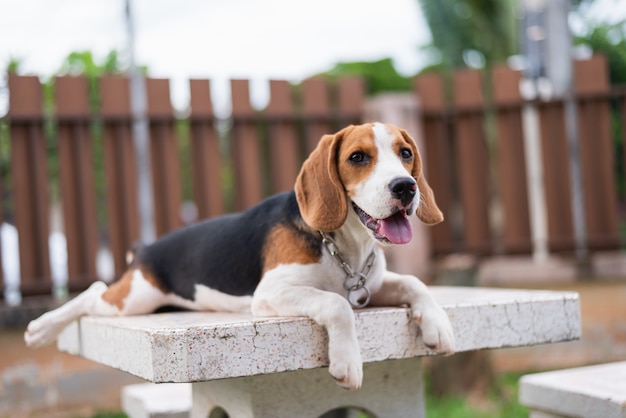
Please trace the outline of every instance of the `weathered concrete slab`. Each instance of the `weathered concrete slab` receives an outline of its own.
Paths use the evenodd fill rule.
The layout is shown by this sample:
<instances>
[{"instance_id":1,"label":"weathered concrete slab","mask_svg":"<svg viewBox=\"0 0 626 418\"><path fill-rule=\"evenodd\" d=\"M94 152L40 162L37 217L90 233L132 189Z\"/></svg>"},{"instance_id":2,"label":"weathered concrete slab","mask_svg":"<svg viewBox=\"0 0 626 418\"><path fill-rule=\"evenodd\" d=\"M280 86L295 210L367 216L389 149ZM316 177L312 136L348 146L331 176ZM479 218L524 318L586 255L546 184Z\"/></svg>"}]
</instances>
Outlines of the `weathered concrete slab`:
<instances>
[{"instance_id":1,"label":"weathered concrete slab","mask_svg":"<svg viewBox=\"0 0 626 418\"><path fill-rule=\"evenodd\" d=\"M596 418L626 418L626 362L619 362L599 365L554 371L523 376L520 382L519 396L521 403L531 408L531 416L573 417Z\"/></svg>"},{"instance_id":2,"label":"weathered concrete slab","mask_svg":"<svg viewBox=\"0 0 626 418\"><path fill-rule=\"evenodd\" d=\"M86 317L70 325L58 339L58 349L125 371L153 382L194 382L316 368L327 366L327 337L323 329L307 318L254 318L250 315L200 312L179 312L120 318ZM448 313L455 331L458 352L488 348L514 347L573 340L580 337L581 328L579 299L577 293L453 287L432 287L433 294ZM364 361L368 362L424 356L431 354L418 337L418 329L411 321L407 308L368 308L356 312L357 331Z\"/></svg>"}]
</instances>

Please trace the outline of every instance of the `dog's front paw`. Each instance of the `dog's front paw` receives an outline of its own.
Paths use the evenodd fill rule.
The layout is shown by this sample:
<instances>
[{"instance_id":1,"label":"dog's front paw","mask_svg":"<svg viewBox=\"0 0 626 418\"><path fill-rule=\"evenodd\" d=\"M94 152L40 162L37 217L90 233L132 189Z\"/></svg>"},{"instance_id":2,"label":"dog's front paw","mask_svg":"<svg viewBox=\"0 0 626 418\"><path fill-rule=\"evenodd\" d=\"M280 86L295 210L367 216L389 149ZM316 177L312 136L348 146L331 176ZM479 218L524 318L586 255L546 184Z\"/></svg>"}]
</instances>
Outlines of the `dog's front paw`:
<instances>
[{"instance_id":1,"label":"dog's front paw","mask_svg":"<svg viewBox=\"0 0 626 418\"><path fill-rule=\"evenodd\" d=\"M361 388L363 375L362 359L358 343L356 339L352 342L344 340L341 344L337 345L333 343L329 344L329 372L336 381L339 386L345 389L352 390L357 390Z\"/></svg>"},{"instance_id":2,"label":"dog's front paw","mask_svg":"<svg viewBox=\"0 0 626 418\"><path fill-rule=\"evenodd\" d=\"M358 358L354 359L338 361L331 361L329 369L330 374L336 381L339 386L348 390L357 390L361 388L363 376L362 363L361 357L359 354Z\"/></svg>"},{"instance_id":3,"label":"dog's front paw","mask_svg":"<svg viewBox=\"0 0 626 418\"><path fill-rule=\"evenodd\" d=\"M414 319L420 327L423 341L426 346L436 352L443 354L453 354L455 350L455 339L453 329L447 314L439 305L434 302L419 310L414 310L413 315Z\"/></svg>"}]
</instances>

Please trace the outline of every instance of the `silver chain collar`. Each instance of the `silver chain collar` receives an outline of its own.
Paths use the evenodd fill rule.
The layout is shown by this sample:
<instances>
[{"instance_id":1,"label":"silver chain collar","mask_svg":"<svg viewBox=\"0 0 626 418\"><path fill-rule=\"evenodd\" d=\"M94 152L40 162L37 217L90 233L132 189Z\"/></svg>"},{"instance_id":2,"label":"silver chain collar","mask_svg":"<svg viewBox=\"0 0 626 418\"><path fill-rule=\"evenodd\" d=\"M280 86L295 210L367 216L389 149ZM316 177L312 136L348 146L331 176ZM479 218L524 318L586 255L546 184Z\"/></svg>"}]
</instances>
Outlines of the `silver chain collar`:
<instances>
[{"instance_id":1,"label":"silver chain collar","mask_svg":"<svg viewBox=\"0 0 626 418\"><path fill-rule=\"evenodd\" d=\"M364 308L369 304L371 297L371 293L366 283L376 256L374 247L369 255L361 272L354 272L350 265L341 256L333 239L327 235L323 231L319 231L322 238L322 242L328 251L337 261L346 274L343 285L344 289L348 292L346 297L351 306L355 308ZM354 292L360 291L362 288L365 292L366 296L364 301L360 302L352 298Z\"/></svg>"}]
</instances>

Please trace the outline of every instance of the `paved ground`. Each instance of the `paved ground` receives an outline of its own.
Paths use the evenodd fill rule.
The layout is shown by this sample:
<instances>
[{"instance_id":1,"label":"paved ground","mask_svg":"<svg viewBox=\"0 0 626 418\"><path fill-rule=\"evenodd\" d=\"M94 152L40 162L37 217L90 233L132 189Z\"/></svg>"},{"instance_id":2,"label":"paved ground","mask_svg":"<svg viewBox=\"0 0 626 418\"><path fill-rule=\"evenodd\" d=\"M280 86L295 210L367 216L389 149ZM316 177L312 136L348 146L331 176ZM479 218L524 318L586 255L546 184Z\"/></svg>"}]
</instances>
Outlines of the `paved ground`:
<instances>
[{"instance_id":1,"label":"paved ground","mask_svg":"<svg viewBox=\"0 0 626 418\"><path fill-rule=\"evenodd\" d=\"M87 416L98 410L120 409L120 386L142 381L124 373L72 356L58 352L54 346L47 347L34 351L26 348L22 340L22 329L0 330L0 345L1 349L0 362L0 417L68 417Z\"/></svg>"}]
</instances>

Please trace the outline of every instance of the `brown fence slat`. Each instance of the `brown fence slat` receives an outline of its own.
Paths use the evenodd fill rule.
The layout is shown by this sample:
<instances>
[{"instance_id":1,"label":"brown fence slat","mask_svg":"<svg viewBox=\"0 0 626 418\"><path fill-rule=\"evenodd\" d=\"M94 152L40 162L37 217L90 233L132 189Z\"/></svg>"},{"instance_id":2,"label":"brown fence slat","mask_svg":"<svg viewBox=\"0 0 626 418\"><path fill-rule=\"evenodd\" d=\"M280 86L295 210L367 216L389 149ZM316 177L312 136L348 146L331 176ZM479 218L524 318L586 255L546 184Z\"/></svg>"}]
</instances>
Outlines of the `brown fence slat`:
<instances>
[{"instance_id":1,"label":"brown fence slat","mask_svg":"<svg viewBox=\"0 0 626 418\"><path fill-rule=\"evenodd\" d=\"M289 82L284 80L270 80L270 101L265 113L269 120L270 169L272 180L272 193L291 190L294 185L301 161L298 142L297 131L291 86Z\"/></svg>"},{"instance_id":2,"label":"brown fence slat","mask_svg":"<svg viewBox=\"0 0 626 418\"><path fill-rule=\"evenodd\" d=\"M55 108L58 125L58 148L61 195L63 206L64 231L66 236L68 253L68 285L71 290L83 290L97 278L95 262L98 245L93 165L92 140L90 133L90 118L88 82L86 77L67 77L55 77Z\"/></svg>"},{"instance_id":3,"label":"brown fence slat","mask_svg":"<svg viewBox=\"0 0 626 418\"><path fill-rule=\"evenodd\" d=\"M147 114L149 122L150 136L150 146L154 201L155 226L158 237L182 225L180 211L182 200L182 192L180 166L178 148L174 131L174 117L170 97L169 80L147 78L146 82L147 104Z\"/></svg>"},{"instance_id":4,"label":"brown fence slat","mask_svg":"<svg viewBox=\"0 0 626 418\"><path fill-rule=\"evenodd\" d=\"M101 112L103 120L103 130L107 215L107 221L110 249L114 260L115 272L118 276L124 271L126 264L125 254L129 247L139 239L139 224L137 194L136 154L132 134L132 124L130 104L129 79L125 77L104 76L100 80Z\"/></svg>"},{"instance_id":5,"label":"brown fence slat","mask_svg":"<svg viewBox=\"0 0 626 418\"><path fill-rule=\"evenodd\" d=\"M529 215L526 168L521 112L522 98L518 88L522 75L506 66L501 66L494 69L492 73L497 135L497 182L503 210L503 240L502 245L505 253L529 253L532 248Z\"/></svg>"},{"instance_id":6,"label":"brown fence slat","mask_svg":"<svg viewBox=\"0 0 626 418\"><path fill-rule=\"evenodd\" d=\"M190 121L190 129L191 141L190 145L194 199L198 212L198 217L201 219L224 214L224 201L222 192L220 146L218 134L215 127L209 80L196 79L190 81L190 102L191 106Z\"/></svg>"},{"instance_id":7,"label":"brown fence slat","mask_svg":"<svg viewBox=\"0 0 626 418\"><path fill-rule=\"evenodd\" d=\"M619 245L616 182L614 167L614 154L611 129L611 111L609 101L604 98L578 100L578 126L583 183L588 246L592 249L617 249ZM588 60L576 61L574 69L575 77L575 91L576 95L609 93L610 89L608 78L608 70L605 57L598 55Z\"/></svg>"},{"instance_id":8,"label":"brown fence slat","mask_svg":"<svg viewBox=\"0 0 626 418\"><path fill-rule=\"evenodd\" d=\"M570 172L568 162L569 153L567 143L564 119L564 111L562 102L539 103L538 107L540 122L541 144L542 153L548 227L548 243L550 251L572 251L575 246L573 230L571 205Z\"/></svg>"},{"instance_id":9,"label":"brown fence slat","mask_svg":"<svg viewBox=\"0 0 626 418\"><path fill-rule=\"evenodd\" d=\"M21 276L21 289L24 295L40 293L49 293L51 288L51 278L48 247L49 220L48 169L45 138L43 128L43 116L42 87L37 77L12 75L8 76L9 95L9 122L11 141L11 171L13 186L15 222L19 237L20 268Z\"/></svg>"},{"instance_id":10,"label":"brown fence slat","mask_svg":"<svg viewBox=\"0 0 626 418\"><path fill-rule=\"evenodd\" d=\"M465 248L471 252L479 254L486 254L492 251L491 236L489 225L489 158L484 126L484 118L481 108L484 104L482 89L481 74L478 70L466 70L455 73L454 78L454 103L458 110L456 121L457 158L456 162L459 168L459 181L461 192Z\"/></svg>"},{"instance_id":11,"label":"brown fence slat","mask_svg":"<svg viewBox=\"0 0 626 418\"><path fill-rule=\"evenodd\" d=\"M421 110L425 114L444 112L447 107L445 96L444 79L440 74L434 73L427 73L422 75L421 75L414 80L414 89L418 95Z\"/></svg>"},{"instance_id":12,"label":"brown fence slat","mask_svg":"<svg viewBox=\"0 0 626 418\"><path fill-rule=\"evenodd\" d=\"M437 74L427 74L417 77L414 81L414 91L418 99L422 116L422 124L424 143L424 154L428 171L427 178L436 196L438 205L444 214L445 220L432 228L433 253L438 254L450 253L456 250L453 228L454 220L452 215L453 195L453 169L450 158L451 154L447 122L445 111L446 107L444 96L443 78Z\"/></svg>"},{"instance_id":13,"label":"brown fence slat","mask_svg":"<svg viewBox=\"0 0 626 418\"><path fill-rule=\"evenodd\" d=\"M232 112L233 121L232 132L232 147L235 176L235 209L241 210L249 207L259 202L263 196L263 188L260 157L261 153L257 127L254 123L255 112L250 103L249 80L231 80Z\"/></svg>"},{"instance_id":14,"label":"brown fence slat","mask_svg":"<svg viewBox=\"0 0 626 418\"><path fill-rule=\"evenodd\" d=\"M364 79L360 77L345 77L339 79L337 83L337 104L339 128L342 128L348 125L361 123L361 119L362 115L366 92L366 87Z\"/></svg>"},{"instance_id":15,"label":"brown fence slat","mask_svg":"<svg viewBox=\"0 0 626 418\"><path fill-rule=\"evenodd\" d=\"M323 135L336 132L336 128L332 122L330 104L329 86L327 80L321 77L315 77L303 81L302 86L302 109L305 128L305 150L308 155L317 145Z\"/></svg>"}]
</instances>

